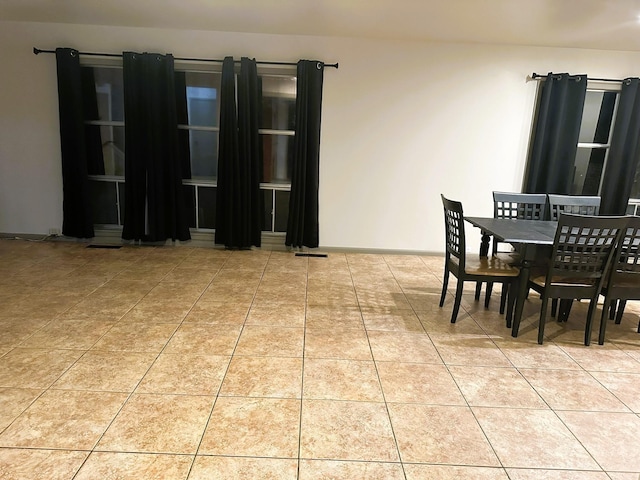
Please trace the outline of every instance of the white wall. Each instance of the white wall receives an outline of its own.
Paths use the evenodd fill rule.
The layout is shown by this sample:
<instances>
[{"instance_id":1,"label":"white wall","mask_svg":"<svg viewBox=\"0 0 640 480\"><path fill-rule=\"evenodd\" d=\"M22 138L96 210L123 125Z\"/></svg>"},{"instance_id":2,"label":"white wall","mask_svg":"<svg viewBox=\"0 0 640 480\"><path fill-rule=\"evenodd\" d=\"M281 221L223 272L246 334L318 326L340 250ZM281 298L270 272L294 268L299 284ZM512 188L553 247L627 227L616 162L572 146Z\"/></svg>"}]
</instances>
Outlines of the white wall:
<instances>
[{"instance_id":1,"label":"white wall","mask_svg":"<svg viewBox=\"0 0 640 480\"><path fill-rule=\"evenodd\" d=\"M586 73L593 77L621 78L640 75L640 53L459 44L443 44L318 37L258 35L213 32L0 22L0 233L44 234L62 224L62 188L54 55L33 55L32 48L74 47L82 51L119 52L123 50L169 52L178 57L222 58L227 55L254 57L258 60L291 61L306 58L340 63L340 69L325 69L320 170L320 243L325 247L441 252L444 248L441 193L462 201L467 215L492 215L491 190L519 190L529 138L536 82L527 80L528 74L554 72Z\"/></svg>"}]
</instances>

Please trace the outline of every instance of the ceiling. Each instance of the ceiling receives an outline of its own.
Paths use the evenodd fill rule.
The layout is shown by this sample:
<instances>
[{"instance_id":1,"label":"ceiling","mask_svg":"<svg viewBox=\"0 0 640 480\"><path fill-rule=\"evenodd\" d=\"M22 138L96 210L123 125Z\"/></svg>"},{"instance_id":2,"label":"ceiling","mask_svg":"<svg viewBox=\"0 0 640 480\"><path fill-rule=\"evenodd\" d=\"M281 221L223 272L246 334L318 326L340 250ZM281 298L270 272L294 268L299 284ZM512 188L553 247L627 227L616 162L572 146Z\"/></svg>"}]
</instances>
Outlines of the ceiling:
<instances>
[{"instance_id":1,"label":"ceiling","mask_svg":"<svg viewBox=\"0 0 640 480\"><path fill-rule=\"evenodd\" d=\"M45 22L226 31L275 34L310 35L429 41L463 42L640 51L640 0L54 0L0 0L0 20Z\"/></svg>"}]
</instances>

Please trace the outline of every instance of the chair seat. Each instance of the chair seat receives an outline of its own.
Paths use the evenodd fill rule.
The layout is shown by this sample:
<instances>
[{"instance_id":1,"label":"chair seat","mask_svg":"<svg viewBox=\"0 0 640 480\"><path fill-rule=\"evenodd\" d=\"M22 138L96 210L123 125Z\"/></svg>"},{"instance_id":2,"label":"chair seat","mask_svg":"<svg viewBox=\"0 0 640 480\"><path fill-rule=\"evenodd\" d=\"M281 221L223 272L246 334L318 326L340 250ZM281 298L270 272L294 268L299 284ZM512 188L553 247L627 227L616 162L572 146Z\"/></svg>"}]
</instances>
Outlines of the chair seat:
<instances>
[{"instance_id":1,"label":"chair seat","mask_svg":"<svg viewBox=\"0 0 640 480\"><path fill-rule=\"evenodd\" d=\"M552 277L552 285L563 287L561 286L584 286L585 288L596 285L596 281L592 279L566 278L567 277L554 276L556 277ZM541 287L545 287L546 283L546 275L537 275L530 278L530 282Z\"/></svg>"},{"instance_id":2,"label":"chair seat","mask_svg":"<svg viewBox=\"0 0 640 480\"><path fill-rule=\"evenodd\" d=\"M466 258L465 273L472 275L487 276L500 276L517 277L520 271L519 268L512 266L513 258L508 255L505 257L501 256L481 257L483 258L470 256Z\"/></svg>"}]
</instances>

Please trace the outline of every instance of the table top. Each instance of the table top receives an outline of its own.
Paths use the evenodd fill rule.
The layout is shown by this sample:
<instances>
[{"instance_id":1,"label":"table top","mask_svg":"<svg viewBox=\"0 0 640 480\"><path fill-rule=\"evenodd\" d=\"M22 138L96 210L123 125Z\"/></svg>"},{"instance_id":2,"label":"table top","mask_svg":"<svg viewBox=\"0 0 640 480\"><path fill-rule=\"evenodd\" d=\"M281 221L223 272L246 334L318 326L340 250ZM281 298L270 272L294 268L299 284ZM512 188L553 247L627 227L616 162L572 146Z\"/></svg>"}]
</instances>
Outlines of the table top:
<instances>
[{"instance_id":1,"label":"table top","mask_svg":"<svg viewBox=\"0 0 640 480\"><path fill-rule=\"evenodd\" d=\"M551 245L553 244L558 222L554 221L511 219L503 219L488 217L466 217L465 215L464 219L471 224L481 229L482 231L492 235L501 242L544 245Z\"/></svg>"}]
</instances>

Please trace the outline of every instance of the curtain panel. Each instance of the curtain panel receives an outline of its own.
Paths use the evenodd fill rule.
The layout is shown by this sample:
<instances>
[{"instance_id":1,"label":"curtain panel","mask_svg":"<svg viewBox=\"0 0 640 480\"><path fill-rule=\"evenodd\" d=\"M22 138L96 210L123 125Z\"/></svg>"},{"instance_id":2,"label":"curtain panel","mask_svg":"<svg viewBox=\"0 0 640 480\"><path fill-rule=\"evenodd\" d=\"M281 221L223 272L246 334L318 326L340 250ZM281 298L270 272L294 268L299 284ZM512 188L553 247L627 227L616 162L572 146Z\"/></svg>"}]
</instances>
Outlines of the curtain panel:
<instances>
[{"instance_id":1,"label":"curtain panel","mask_svg":"<svg viewBox=\"0 0 640 480\"><path fill-rule=\"evenodd\" d=\"M85 135L82 74L77 50L66 48L56 48L56 54L58 85L60 130L63 188L63 216L62 235L79 238L94 238L94 233L89 186Z\"/></svg>"},{"instance_id":2,"label":"curtain panel","mask_svg":"<svg viewBox=\"0 0 640 480\"><path fill-rule=\"evenodd\" d=\"M168 239L185 241L190 239L187 215L185 208L179 152L174 77L174 62L172 56L146 53L123 52L123 63L125 126L125 211L122 238L127 240L161 242Z\"/></svg>"},{"instance_id":3,"label":"curtain panel","mask_svg":"<svg viewBox=\"0 0 640 480\"><path fill-rule=\"evenodd\" d=\"M258 130L261 102L261 91L255 60L242 57L238 80L237 107L236 111L236 97L234 63L233 57L227 57L223 60L220 102L220 122L216 206L216 221L215 244L221 244L230 249L245 249L261 245L262 199L260 193L260 184L262 160L262 149Z\"/></svg>"},{"instance_id":4,"label":"curtain panel","mask_svg":"<svg viewBox=\"0 0 640 480\"><path fill-rule=\"evenodd\" d=\"M612 135L607 165L603 178L600 213L604 215L625 215L627 205L633 184L640 156L640 78L627 78L622 83L620 97L615 122L615 128Z\"/></svg>"},{"instance_id":5,"label":"curtain panel","mask_svg":"<svg viewBox=\"0 0 640 480\"><path fill-rule=\"evenodd\" d=\"M294 151L288 221L285 244L297 248L303 247L316 248L319 244L318 203L319 175L319 159L322 95L324 66L320 61L300 60L297 65L297 81L296 122L294 144Z\"/></svg>"},{"instance_id":6,"label":"curtain panel","mask_svg":"<svg viewBox=\"0 0 640 480\"><path fill-rule=\"evenodd\" d=\"M523 186L524 193L541 193L570 194L572 185L573 173L587 84L587 75L549 74L541 87L541 98Z\"/></svg>"}]
</instances>

